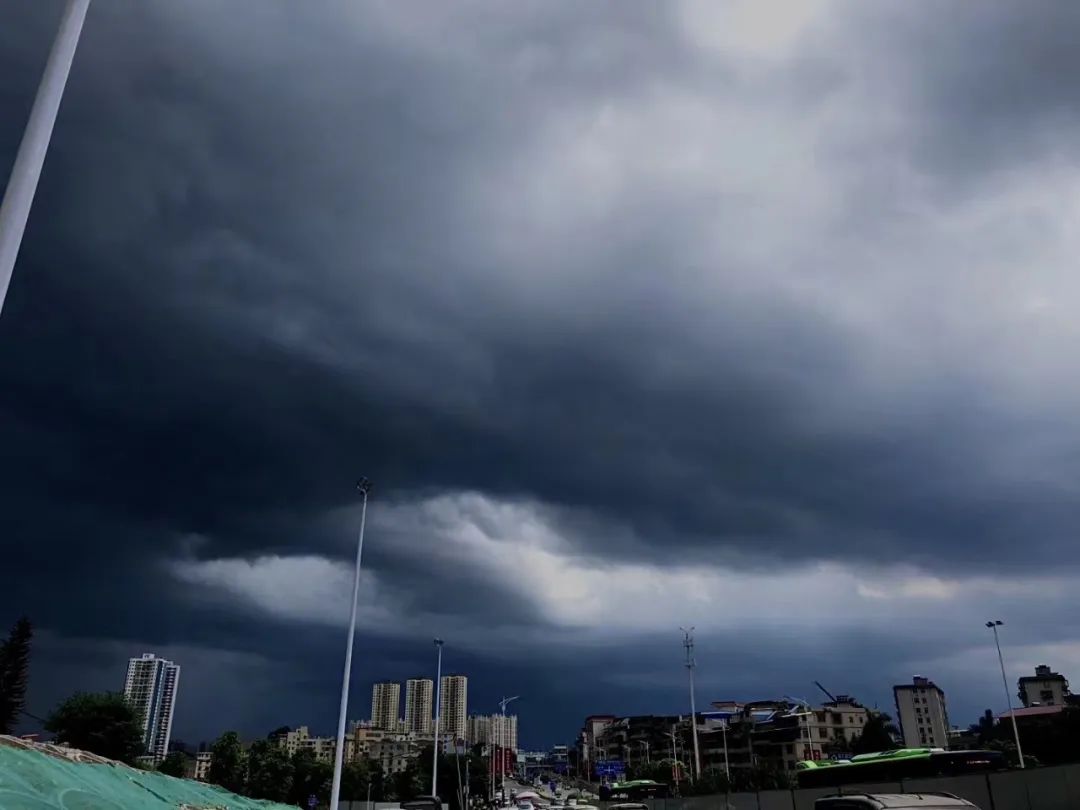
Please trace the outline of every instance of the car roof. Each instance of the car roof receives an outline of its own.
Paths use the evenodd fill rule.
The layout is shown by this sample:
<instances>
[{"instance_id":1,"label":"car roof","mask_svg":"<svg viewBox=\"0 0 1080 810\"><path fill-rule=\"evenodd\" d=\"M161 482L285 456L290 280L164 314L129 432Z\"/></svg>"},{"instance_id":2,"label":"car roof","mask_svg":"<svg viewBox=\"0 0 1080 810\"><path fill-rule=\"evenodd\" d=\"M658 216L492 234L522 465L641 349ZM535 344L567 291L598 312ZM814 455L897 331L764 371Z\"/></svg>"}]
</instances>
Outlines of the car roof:
<instances>
[{"instance_id":1,"label":"car roof","mask_svg":"<svg viewBox=\"0 0 1080 810\"><path fill-rule=\"evenodd\" d=\"M934 808L949 808L976 807L973 803L952 794L950 793L925 793L884 794L854 793L824 797L815 801L815 806L820 805L826 807L832 802L849 802L853 800L869 807L884 808L920 808L927 810Z\"/></svg>"}]
</instances>

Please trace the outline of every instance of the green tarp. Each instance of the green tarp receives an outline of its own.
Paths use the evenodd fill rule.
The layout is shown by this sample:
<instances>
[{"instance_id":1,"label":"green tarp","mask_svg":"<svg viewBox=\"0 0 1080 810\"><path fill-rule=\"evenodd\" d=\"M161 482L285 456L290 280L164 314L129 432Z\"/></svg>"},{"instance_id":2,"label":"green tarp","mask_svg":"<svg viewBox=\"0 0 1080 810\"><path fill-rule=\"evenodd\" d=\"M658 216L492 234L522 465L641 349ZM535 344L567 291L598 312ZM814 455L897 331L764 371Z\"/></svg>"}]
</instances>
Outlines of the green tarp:
<instances>
[{"instance_id":1,"label":"green tarp","mask_svg":"<svg viewBox=\"0 0 1080 810\"><path fill-rule=\"evenodd\" d=\"M52 753L44 746L29 746L0 738L0 810L133 810L145 808L182 808L196 810L219 808L230 810L285 810L289 806L239 796L212 785L168 776L152 771L145 771L106 761L79 761Z\"/></svg>"}]
</instances>

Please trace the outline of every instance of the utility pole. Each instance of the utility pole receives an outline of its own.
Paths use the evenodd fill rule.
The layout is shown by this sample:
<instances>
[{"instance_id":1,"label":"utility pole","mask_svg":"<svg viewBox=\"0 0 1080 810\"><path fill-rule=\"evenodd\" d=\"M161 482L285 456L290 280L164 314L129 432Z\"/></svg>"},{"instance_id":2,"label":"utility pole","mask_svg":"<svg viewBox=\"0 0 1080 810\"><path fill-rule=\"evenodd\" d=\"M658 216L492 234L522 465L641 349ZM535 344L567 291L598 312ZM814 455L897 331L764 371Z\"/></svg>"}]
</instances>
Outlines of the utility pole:
<instances>
[{"instance_id":1,"label":"utility pole","mask_svg":"<svg viewBox=\"0 0 1080 810\"><path fill-rule=\"evenodd\" d=\"M88 9L90 0L68 0L16 156L0 208L0 313L4 303L41 173L62 98Z\"/></svg>"},{"instance_id":2,"label":"utility pole","mask_svg":"<svg viewBox=\"0 0 1080 810\"><path fill-rule=\"evenodd\" d=\"M433 757L432 796L438 796L437 787L437 776L439 755L441 700L441 664L443 643L442 639L437 638L433 640L437 650L436 696L433 741Z\"/></svg>"},{"instance_id":3,"label":"utility pole","mask_svg":"<svg viewBox=\"0 0 1080 810\"><path fill-rule=\"evenodd\" d=\"M696 662L694 655L694 641L693 636L694 626L688 629L680 628L684 633L684 640L683 644L686 652L686 665L689 675L690 703L691 713L691 725L693 737L694 750L695 780L700 780L701 770L700 755L696 717L696 701L695 696L694 673Z\"/></svg>"}]
</instances>

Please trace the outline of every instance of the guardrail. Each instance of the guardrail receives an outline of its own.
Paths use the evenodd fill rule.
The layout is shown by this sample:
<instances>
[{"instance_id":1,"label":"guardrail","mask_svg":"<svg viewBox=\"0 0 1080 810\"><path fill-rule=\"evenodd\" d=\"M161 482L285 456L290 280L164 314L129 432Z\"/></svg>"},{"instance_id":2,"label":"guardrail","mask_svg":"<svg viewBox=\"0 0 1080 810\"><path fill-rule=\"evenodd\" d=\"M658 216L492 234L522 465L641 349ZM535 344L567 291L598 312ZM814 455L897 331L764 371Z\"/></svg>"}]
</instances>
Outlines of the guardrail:
<instances>
[{"instance_id":1,"label":"guardrail","mask_svg":"<svg viewBox=\"0 0 1080 810\"><path fill-rule=\"evenodd\" d=\"M904 780L895 782L845 786L841 788L779 790L646 800L651 810L813 810L815 799L828 795L861 793L948 792L969 800L982 810L1078 810L1080 806L1080 764L1034 768L994 773L931 779ZM605 810L616 802L590 802Z\"/></svg>"}]
</instances>

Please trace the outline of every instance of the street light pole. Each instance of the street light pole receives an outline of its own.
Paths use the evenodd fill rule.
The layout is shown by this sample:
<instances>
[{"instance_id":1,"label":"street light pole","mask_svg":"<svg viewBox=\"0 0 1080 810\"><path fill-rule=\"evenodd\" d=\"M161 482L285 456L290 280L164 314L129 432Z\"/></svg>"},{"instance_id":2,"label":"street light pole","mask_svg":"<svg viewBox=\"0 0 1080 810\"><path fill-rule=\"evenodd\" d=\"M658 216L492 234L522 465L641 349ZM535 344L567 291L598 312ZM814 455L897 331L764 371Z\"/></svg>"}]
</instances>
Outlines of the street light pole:
<instances>
[{"instance_id":1,"label":"street light pole","mask_svg":"<svg viewBox=\"0 0 1080 810\"><path fill-rule=\"evenodd\" d=\"M665 735L670 737L672 741L672 758L673 778L677 795L679 791L680 775L680 764L678 760L676 745L676 724L672 724L672 730L669 734L665 732Z\"/></svg>"},{"instance_id":2,"label":"street light pole","mask_svg":"<svg viewBox=\"0 0 1080 810\"><path fill-rule=\"evenodd\" d=\"M695 780L699 780L701 775L701 766L696 717L694 678L694 671L696 663L693 653L694 649L693 632L694 628L692 626L689 630L682 628L684 635L684 646L686 650L686 664L689 674L690 702L691 714L690 718L693 737L694 749L695 771L694 776Z\"/></svg>"},{"instance_id":3,"label":"street light pole","mask_svg":"<svg viewBox=\"0 0 1080 810\"><path fill-rule=\"evenodd\" d=\"M439 746L441 703L441 663L443 643L442 639L437 638L433 640L437 650L437 665L436 690L435 715L433 757L432 796L437 796L437 776L439 753Z\"/></svg>"},{"instance_id":4,"label":"street light pole","mask_svg":"<svg viewBox=\"0 0 1080 810\"><path fill-rule=\"evenodd\" d=\"M1025 768L1016 717L1011 700L1011 693L1009 689L997 627L1004 625L1002 621L998 620L987 621L985 626L992 630L998 655L1003 684L1005 690L1009 712L1011 718L1020 770Z\"/></svg>"},{"instance_id":5,"label":"street light pole","mask_svg":"<svg viewBox=\"0 0 1080 810\"><path fill-rule=\"evenodd\" d=\"M12 169L0 209L0 313L4 303L64 91L88 9L90 0L68 0L29 117Z\"/></svg>"},{"instance_id":6,"label":"street light pole","mask_svg":"<svg viewBox=\"0 0 1080 810\"><path fill-rule=\"evenodd\" d=\"M798 714L789 713L789 716L806 718L807 744L809 759L813 761L813 740L811 723L815 713L812 707L808 701L785 695L782 699L803 706L805 712Z\"/></svg>"},{"instance_id":7,"label":"street light pole","mask_svg":"<svg viewBox=\"0 0 1080 810\"><path fill-rule=\"evenodd\" d=\"M728 752L727 733L727 720L725 719L721 724L723 744L724 762L725 777L730 781L730 776Z\"/></svg>"},{"instance_id":8,"label":"street light pole","mask_svg":"<svg viewBox=\"0 0 1080 810\"><path fill-rule=\"evenodd\" d=\"M506 718L506 706L511 702L519 698L519 696L514 696L509 698L504 697L500 702L502 720L500 728L500 738L508 741L508 732ZM505 782L506 746L503 747L499 755L501 759L500 768L500 788L503 798L505 798Z\"/></svg>"},{"instance_id":9,"label":"street light pole","mask_svg":"<svg viewBox=\"0 0 1080 810\"><path fill-rule=\"evenodd\" d=\"M650 755L649 744L648 740L640 740L638 741L644 748L646 761L646 765L651 765L651 760Z\"/></svg>"},{"instance_id":10,"label":"street light pole","mask_svg":"<svg viewBox=\"0 0 1080 810\"><path fill-rule=\"evenodd\" d=\"M341 777L343 763L344 743L354 639L356 626L361 570L362 553L366 520L366 511L371 482L363 477L357 484L357 489L362 495L362 510L356 557L350 619L347 640L343 679L335 753L335 762L332 783L330 810L338 810L339 806Z\"/></svg>"}]
</instances>

